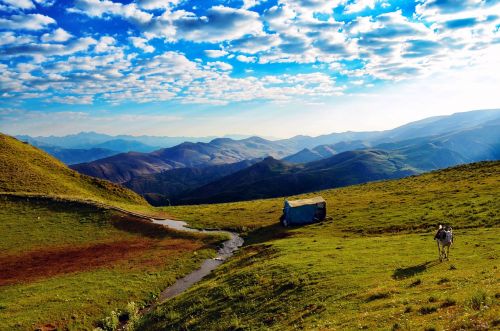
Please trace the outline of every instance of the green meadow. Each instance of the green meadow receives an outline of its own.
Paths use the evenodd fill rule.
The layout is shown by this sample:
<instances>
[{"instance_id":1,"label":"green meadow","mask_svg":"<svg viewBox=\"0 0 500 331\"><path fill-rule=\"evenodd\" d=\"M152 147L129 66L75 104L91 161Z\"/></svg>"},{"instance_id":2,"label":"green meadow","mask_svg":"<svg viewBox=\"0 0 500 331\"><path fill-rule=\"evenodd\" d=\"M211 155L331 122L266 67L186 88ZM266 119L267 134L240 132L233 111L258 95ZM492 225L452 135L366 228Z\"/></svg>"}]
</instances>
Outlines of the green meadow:
<instances>
[{"instance_id":1,"label":"green meadow","mask_svg":"<svg viewBox=\"0 0 500 331\"><path fill-rule=\"evenodd\" d=\"M500 162L485 162L460 166L398 180L383 181L305 194L290 199L322 195L327 202L327 217L324 222L296 228L283 228L278 223L285 198L268 199L221 204L152 208L138 195L117 185L78 174L40 150L0 134L0 330L91 330L97 327L115 331L119 319L134 319L128 330L360 330L488 330L500 328L499 240L500 232ZM204 259L214 256L216 247L225 239L220 236L172 231L141 218L119 212L115 208L166 215L186 221L193 227L234 230L245 236L245 246L211 274L182 294L159 305L138 321L137 309L155 301L159 292L198 267ZM439 222L452 225L456 238L449 261L439 262L433 235Z\"/></svg>"},{"instance_id":2,"label":"green meadow","mask_svg":"<svg viewBox=\"0 0 500 331\"><path fill-rule=\"evenodd\" d=\"M89 205L59 201L6 197L0 198L0 231L2 238L0 245L0 330L29 330L39 328L43 326L74 330L91 330L113 312L125 311L128 302L135 302L138 307L154 300L158 293L177 279L198 267L203 260L213 255L220 238L169 231L153 224Z\"/></svg>"},{"instance_id":3,"label":"green meadow","mask_svg":"<svg viewBox=\"0 0 500 331\"><path fill-rule=\"evenodd\" d=\"M302 329L325 330L486 330L500 328L499 238L500 234L500 162L476 163L400 180L379 182L319 192L327 200L329 208L327 220L321 223L297 228L284 229L276 225L283 199L272 199L228 204L174 207L165 210L200 227L221 227L245 231L248 245L229 262L185 293L160 305L156 310L142 319L139 329L156 330L275 330ZM433 235L438 223L450 224L454 228L455 242L451 250L449 261L439 262Z\"/></svg>"}]
</instances>

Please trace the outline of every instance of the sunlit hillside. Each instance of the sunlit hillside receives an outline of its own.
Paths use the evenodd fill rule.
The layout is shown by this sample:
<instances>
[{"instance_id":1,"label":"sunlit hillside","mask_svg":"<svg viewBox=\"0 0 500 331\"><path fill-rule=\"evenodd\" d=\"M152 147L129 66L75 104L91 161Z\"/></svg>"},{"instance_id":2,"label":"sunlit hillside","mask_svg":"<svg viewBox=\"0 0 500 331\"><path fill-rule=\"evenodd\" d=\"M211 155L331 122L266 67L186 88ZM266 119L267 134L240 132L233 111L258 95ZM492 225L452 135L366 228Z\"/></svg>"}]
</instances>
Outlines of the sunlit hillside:
<instances>
[{"instance_id":1,"label":"sunlit hillside","mask_svg":"<svg viewBox=\"0 0 500 331\"><path fill-rule=\"evenodd\" d=\"M462 166L399 180L380 182L319 192L328 202L328 219L322 223L296 228L283 228L277 224L284 199L257 200L249 202L169 208L169 212L198 226L235 228L248 231L247 246L235 258L204 281L179 297L165 303L152 314L144 318L142 328L150 330L178 329L201 330L255 329L262 330L312 329L331 330L374 329L387 330L435 330L494 329L499 326L500 301L498 261L500 226L500 162L489 162ZM453 226L456 239L451 251L450 260L440 264L433 236L439 222Z\"/></svg>"}]
</instances>

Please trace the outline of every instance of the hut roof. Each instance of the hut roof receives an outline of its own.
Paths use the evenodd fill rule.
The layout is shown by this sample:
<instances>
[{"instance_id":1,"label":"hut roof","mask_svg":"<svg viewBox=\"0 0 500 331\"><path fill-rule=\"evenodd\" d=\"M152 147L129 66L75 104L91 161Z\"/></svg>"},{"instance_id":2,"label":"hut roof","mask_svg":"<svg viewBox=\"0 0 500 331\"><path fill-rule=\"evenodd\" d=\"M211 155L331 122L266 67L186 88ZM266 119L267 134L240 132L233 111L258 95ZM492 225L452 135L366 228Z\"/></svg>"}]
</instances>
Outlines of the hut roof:
<instances>
[{"instance_id":1,"label":"hut roof","mask_svg":"<svg viewBox=\"0 0 500 331\"><path fill-rule=\"evenodd\" d=\"M288 200L286 201L290 207L297 207L307 205L314 205L320 203L325 203L326 201L320 196L316 197L307 199L293 200L292 201Z\"/></svg>"}]
</instances>

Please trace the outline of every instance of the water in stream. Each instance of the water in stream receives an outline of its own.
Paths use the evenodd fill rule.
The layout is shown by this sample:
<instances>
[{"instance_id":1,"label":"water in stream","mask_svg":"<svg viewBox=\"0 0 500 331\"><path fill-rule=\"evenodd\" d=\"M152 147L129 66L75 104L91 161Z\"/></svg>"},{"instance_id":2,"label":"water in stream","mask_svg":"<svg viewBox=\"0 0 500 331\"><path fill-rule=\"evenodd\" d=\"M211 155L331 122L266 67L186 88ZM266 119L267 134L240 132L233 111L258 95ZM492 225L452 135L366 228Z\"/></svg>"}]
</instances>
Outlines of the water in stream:
<instances>
[{"instance_id":1,"label":"water in stream","mask_svg":"<svg viewBox=\"0 0 500 331\"><path fill-rule=\"evenodd\" d=\"M162 291L159 297L159 302L175 296L183 292L207 275L218 266L234 254L236 250L243 245L244 240L237 234L232 232L216 230L200 230L188 227L186 222L166 219L152 219L153 223L158 224L177 230L184 231L210 233L224 233L230 236L230 239L224 242L221 248L219 248L216 258L211 259L207 259L202 263L201 267L175 282L174 284Z\"/></svg>"}]
</instances>

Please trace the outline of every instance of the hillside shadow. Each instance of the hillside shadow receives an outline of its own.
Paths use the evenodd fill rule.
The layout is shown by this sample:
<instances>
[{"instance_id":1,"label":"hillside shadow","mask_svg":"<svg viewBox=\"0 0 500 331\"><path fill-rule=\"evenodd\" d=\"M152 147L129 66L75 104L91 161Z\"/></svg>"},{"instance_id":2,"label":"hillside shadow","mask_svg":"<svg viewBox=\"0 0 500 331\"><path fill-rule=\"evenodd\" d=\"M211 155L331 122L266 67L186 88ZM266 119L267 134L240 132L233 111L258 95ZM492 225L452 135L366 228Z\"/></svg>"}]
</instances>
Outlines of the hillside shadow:
<instances>
[{"instance_id":1,"label":"hillside shadow","mask_svg":"<svg viewBox=\"0 0 500 331\"><path fill-rule=\"evenodd\" d=\"M392 278L397 280L404 279L408 278L421 273L436 265L436 261L427 261L427 262L412 266L404 268L397 268L394 272L392 276Z\"/></svg>"},{"instance_id":2,"label":"hillside shadow","mask_svg":"<svg viewBox=\"0 0 500 331\"><path fill-rule=\"evenodd\" d=\"M193 240L203 238L203 236L197 233L184 231L179 231L171 229L159 224L155 224L147 220L134 216L123 214L117 214L112 216L112 224L116 229L130 233L139 235L153 239L162 239L167 237Z\"/></svg>"},{"instance_id":3,"label":"hillside shadow","mask_svg":"<svg viewBox=\"0 0 500 331\"><path fill-rule=\"evenodd\" d=\"M276 224L269 225L255 230L249 233L245 240L245 245L258 244L263 243L272 240L280 239L289 237L293 235L290 230L294 228L288 228L284 227L279 223L274 223Z\"/></svg>"}]
</instances>

